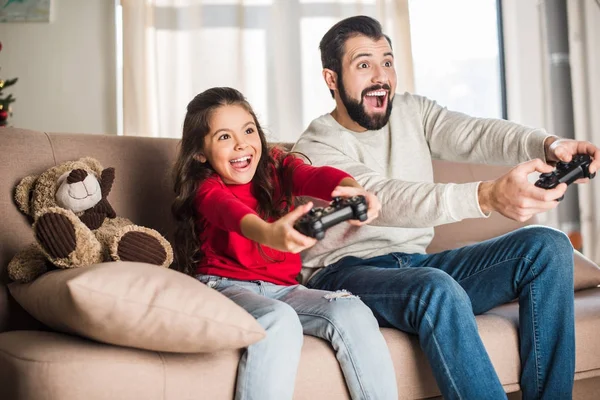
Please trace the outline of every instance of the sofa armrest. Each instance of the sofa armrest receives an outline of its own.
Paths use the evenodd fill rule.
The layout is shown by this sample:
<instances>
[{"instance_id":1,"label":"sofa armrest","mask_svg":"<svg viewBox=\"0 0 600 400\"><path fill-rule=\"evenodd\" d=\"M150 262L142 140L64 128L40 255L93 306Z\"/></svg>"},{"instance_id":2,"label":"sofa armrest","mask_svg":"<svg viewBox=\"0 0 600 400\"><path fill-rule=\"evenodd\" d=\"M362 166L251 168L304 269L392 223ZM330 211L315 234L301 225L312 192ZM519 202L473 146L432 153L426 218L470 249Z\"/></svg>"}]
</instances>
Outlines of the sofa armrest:
<instances>
[{"instance_id":1,"label":"sofa armrest","mask_svg":"<svg viewBox=\"0 0 600 400\"><path fill-rule=\"evenodd\" d=\"M595 263L576 250L575 249L574 256L575 269L574 272L574 285L575 291L588 288L600 286L600 267Z\"/></svg>"}]
</instances>

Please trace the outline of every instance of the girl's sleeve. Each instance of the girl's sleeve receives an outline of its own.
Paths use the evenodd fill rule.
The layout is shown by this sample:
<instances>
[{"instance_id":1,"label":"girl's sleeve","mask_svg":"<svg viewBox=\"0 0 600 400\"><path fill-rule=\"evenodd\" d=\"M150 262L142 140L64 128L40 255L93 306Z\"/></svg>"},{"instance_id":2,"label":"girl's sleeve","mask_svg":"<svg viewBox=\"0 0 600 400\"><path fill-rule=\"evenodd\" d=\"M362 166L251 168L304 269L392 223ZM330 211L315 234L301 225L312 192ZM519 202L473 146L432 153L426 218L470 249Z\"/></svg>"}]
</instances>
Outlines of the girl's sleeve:
<instances>
[{"instance_id":1,"label":"girl's sleeve","mask_svg":"<svg viewBox=\"0 0 600 400\"><path fill-rule=\"evenodd\" d=\"M208 178L198 189L196 194L194 206L198 215L203 217L210 224L223 230L234 232L242 235L240 223L243 217L249 214L257 214L253 209L249 207L232 194L222 183L215 179Z\"/></svg>"},{"instance_id":2,"label":"girl's sleeve","mask_svg":"<svg viewBox=\"0 0 600 400\"><path fill-rule=\"evenodd\" d=\"M308 196L318 198L325 200L331 200L331 193L339 184L343 179L348 177L352 178L352 176L345 172L329 166L315 167L305 163L302 159L294 156L288 156L284 161L284 168L292 173L286 176L292 176L292 193L297 196Z\"/></svg>"}]
</instances>

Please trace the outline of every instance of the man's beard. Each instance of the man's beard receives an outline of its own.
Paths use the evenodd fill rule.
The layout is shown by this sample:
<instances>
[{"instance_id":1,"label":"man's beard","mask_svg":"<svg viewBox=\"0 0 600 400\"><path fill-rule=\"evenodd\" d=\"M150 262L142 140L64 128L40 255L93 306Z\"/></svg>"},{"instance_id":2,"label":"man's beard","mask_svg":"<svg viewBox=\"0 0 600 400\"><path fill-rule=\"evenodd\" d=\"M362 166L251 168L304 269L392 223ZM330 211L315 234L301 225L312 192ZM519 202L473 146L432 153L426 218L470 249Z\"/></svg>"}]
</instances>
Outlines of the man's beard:
<instances>
[{"instance_id":1,"label":"man's beard","mask_svg":"<svg viewBox=\"0 0 600 400\"><path fill-rule=\"evenodd\" d=\"M351 119L362 127L368 130L379 130L388 123L392 108L391 90L390 86L386 84L382 85L375 85L362 91L360 103L353 99L348 95L343 84L343 80L340 73L340 79L338 79L338 88L340 97ZM364 95L370 91L384 89L388 91L387 100L387 106L384 114L376 114L372 116L368 115L365 111L364 102Z\"/></svg>"}]
</instances>

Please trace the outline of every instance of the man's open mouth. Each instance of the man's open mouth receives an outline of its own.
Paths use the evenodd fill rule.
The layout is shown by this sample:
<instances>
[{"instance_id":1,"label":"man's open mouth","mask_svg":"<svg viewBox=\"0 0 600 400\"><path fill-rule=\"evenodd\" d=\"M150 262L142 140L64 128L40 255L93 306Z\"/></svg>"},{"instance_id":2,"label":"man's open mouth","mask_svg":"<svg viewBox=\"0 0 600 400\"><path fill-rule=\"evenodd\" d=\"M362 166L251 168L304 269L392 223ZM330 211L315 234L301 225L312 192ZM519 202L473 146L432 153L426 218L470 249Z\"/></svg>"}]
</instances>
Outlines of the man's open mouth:
<instances>
[{"instance_id":1,"label":"man's open mouth","mask_svg":"<svg viewBox=\"0 0 600 400\"><path fill-rule=\"evenodd\" d=\"M363 98L364 103L368 106L368 108L372 109L376 111L385 111L387 106L388 96L388 91L384 89L377 90L373 90L366 93Z\"/></svg>"}]
</instances>

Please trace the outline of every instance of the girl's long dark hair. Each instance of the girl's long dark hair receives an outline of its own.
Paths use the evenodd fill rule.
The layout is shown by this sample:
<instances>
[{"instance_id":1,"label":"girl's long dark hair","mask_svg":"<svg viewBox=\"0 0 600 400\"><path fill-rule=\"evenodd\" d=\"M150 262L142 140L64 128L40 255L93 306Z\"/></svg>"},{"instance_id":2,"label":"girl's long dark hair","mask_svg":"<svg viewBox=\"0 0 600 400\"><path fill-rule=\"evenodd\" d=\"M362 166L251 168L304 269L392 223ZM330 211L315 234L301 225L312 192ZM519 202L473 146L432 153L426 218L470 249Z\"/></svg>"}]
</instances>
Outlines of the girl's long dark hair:
<instances>
[{"instance_id":1,"label":"girl's long dark hair","mask_svg":"<svg viewBox=\"0 0 600 400\"><path fill-rule=\"evenodd\" d=\"M210 132L210 119L214 111L220 107L228 105L237 105L243 107L253 118L261 141L262 151L252 183L252 191L258 202L258 213L265 220L276 219L288 213L292 203L291 172L281 167L285 158L291 155L282 150L276 153L280 156L275 158L271 156L264 133L250 105L240 92L232 88L216 87L207 90L199 94L188 104L178 156L173 169L175 199L172 205L172 210L176 223L174 243L175 269L190 275L195 275L196 265L203 257L200 247L199 231L202 227L198 224L201 218L195 211L194 201L199 185L215 172L208 162L202 163L195 157L204 150L204 137ZM281 186L278 197L274 198L274 182L277 178Z\"/></svg>"}]
</instances>

